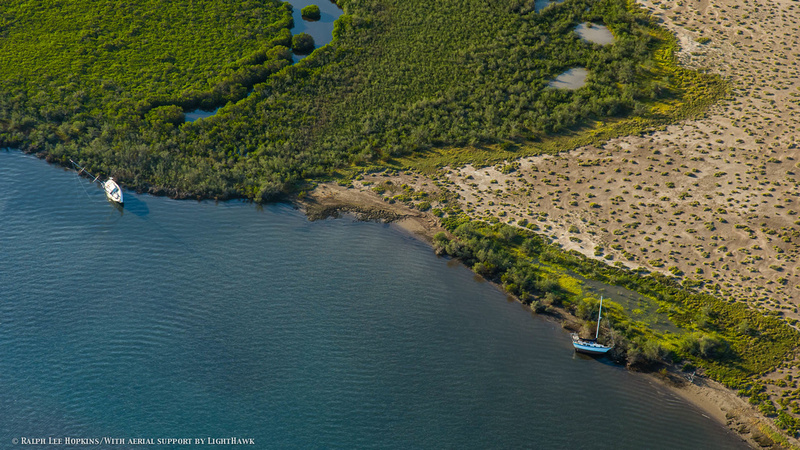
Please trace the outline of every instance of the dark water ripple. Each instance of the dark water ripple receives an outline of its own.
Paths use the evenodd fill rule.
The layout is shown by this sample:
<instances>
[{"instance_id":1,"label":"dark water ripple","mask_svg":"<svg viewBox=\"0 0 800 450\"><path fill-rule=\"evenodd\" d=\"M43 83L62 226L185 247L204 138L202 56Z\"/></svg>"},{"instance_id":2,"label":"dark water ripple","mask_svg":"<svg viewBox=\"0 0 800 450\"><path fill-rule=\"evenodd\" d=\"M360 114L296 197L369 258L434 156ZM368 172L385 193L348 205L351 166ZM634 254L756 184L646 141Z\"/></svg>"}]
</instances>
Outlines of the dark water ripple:
<instances>
[{"instance_id":1,"label":"dark water ripple","mask_svg":"<svg viewBox=\"0 0 800 450\"><path fill-rule=\"evenodd\" d=\"M89 181L15 152L0 154L0 449L19 436L130 437L253 437L261 448L682 448L725 449L742 447L735 437L647 379L603 363L574 356L567 336L558 326L537 318L461 266L436 258L429 248L390 226L339 220L310 222L286 204L257 208L250 204L177 201L125 193L134 211L116 210Z\"/></svg>"}]
</instances>

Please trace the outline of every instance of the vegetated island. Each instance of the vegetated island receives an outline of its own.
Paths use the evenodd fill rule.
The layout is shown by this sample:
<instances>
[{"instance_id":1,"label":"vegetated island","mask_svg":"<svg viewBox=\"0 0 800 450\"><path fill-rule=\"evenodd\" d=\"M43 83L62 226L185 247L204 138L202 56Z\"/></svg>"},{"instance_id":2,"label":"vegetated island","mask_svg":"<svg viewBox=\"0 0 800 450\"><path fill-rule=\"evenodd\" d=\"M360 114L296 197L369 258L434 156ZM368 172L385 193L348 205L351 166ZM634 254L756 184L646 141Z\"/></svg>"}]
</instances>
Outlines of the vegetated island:
<instances>
[{"instance_id":1,"label":"vegetated island","mask_svg":"<svg viewBox=\"0 0 800 450\"><path fill-rule=\"evenodd\" d=\"M290 6L276 1L208 2L180 5L159 1L119 8L115 2L21 4L2 11L2 56L6 70L0 77L0 142L63 164L71 157L98 173L112 174L128 188L181 198L248 198L267 202L295 192L302 198L317 180L335 178L392 202L411 204L437 218L446 230L433 239L438 252L452 254L542 313L570 312L581 321L595 315L597 293L592 280L623 287L640 295L636 304L611 304L603 329L616 344L616 358L638 369L657 369L666 363L702 373L736 389L787 434L768 438L795 444L799 421L797 375L791 368L799 335L782 314L763 314L764 303L745 305L711 281L723 268L689 277L681 262L657 264L685 254L677 237L659 236L654 215L624 206L651 207L631 182L645 167L686 161L679 172L689 179L701 177L688 165L713 155L705 148L681 148L667 123L699 124L708 107L727 95L724 79L677 65L678 42L643 10L623 0L568 0L537 12L532 1L441 1L432 9L418 1L377 0L358 2L339 0L346 13L335 24L334 41L293 66ZM788 263L796 252L792 231L756 224L746 211L736 212L741 228L765 243L747 248L749 255L762 250L774 235L789 246L776 245ZM684 210L703 207L687 187L656 208L678 214L664 225L687 232L700 214ZM614 241L624 234L674 247L665 258L643 259L633 252L630 242ZM586 86L573 91L547 88L553 77L575 66L589 70ZM603 46L581 40L573 30L581 23L605 24L614 34L615 43ZM744 6L722 4L745 20L774 11L773 5ZM184 111L224 105L216 116L184 124ZM733 160L757 155L712 145L712 150ZM754 158L757 172L745 175L778 181ZM389 183L411 170L416 182ZM571 197L576 184L589 189L580 200ZM663 169L673 188L685 180ZM695 16L669 20L673 31ZM571 173L587 166L591 172L580 178ZM777 285L796 283L794 272ZM753 424L746 424L748 435L758 437ZM648 137L625 138L661 128ZM599 184L619 183L617 191ZM661 139L650 148L643 141ZM654 227L641 235L637 227ZM669 201L687 203L683 210Z\"/></svg>"},{"instance_id":2,"label":"vegetated island","mask_svg":"<svg viewBox=\"0 0 800 450\"><path fill-rule=\"evenodd\" d=\"M292 36L292 48L295 53L302 55L306 55L310 53L314 50L315 44L312 36L306 33L299 33Z\"/></svg>"},{"instance_id":3,"label":"vegetated island","mask_svg":"<svg viewBox=\"0 0 800 450\"><path fill-rule=\"evenodd\" d=\"M309 20L320 20L321 14L319 6L313 4L302 8L301 11L301 18Z\"/></svg>"}]
</instances>

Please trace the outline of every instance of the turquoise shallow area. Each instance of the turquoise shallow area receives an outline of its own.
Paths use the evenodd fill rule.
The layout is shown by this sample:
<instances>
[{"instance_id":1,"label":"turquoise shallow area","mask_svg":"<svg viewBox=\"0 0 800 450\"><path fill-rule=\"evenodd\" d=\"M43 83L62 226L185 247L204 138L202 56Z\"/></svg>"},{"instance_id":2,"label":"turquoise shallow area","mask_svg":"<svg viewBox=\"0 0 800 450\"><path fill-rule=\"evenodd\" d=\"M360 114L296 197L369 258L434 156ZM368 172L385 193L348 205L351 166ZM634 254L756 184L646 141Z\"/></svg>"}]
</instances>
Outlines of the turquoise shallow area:
<instances>
[{"instance_id":1,"label":"turquoise shallow area","mask_svg":"<svg viewBox=\"0 0 800 450\"><path fill-rule=\"evenodd\" d=\"M253 438L257 448L444 448L728 449L743 447L735 437L693 408L639 375L573 353L568 335L558 326L535 316L457 263L437 258L429 247L389 225L340 219L312 222L288 205L178 201L125 192L126 208L119 210L106 201L101 190L75 174L18 152L0 151L0 438L0 448L18 448L10 443L22 437L127 438Z\"/></svg>"}]
</instances>

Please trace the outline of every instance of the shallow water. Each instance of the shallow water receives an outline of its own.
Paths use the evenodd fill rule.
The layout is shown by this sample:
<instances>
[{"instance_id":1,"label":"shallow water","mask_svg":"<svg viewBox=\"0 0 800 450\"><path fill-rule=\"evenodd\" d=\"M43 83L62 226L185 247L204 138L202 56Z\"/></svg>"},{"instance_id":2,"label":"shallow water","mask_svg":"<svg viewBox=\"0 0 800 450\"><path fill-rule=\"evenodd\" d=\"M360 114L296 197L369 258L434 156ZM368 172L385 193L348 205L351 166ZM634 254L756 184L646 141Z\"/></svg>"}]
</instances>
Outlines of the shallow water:
<instances>
[{"instance_id":1,"label":"shallow water","mask_svg":"<svg viewBox=\"0 0 800 450\"><path fill-rule=\"evenodd\" d=\"M185 113L185 122L193 122L199 119L207 118L216 114L219 109L219 107L211 111L207 111L200 109L195 110L187 113Z\"/></svg>"},{"instance_id":2,"label":"shallow water","mask_svg":"<svg viewBox=\"0 0 800 450\"><path fill-rule=\"evenodd\" d=\"M624 308L632 320L641 321L646 323L653 329L660 332L667 332L681 334L681 330L670 320L668 314L660 310L659 304L655 301L625 287L608 285L601 282L586 278L574 273L569 274L575 277L582 282L587 292L591 292L596 297L604 296L607 299L619 304Z\"/></svg>"},{"instance_id":3,"label":"shallow water","mask_svg":"<svg viewBox=\"0 0 800 450\"><path fill-rule=\"evenodd\" d=\"M588 70L581 67L577 67L568 70L559 75L548 84L549 87L559 89L575 90L585 85L588 74Z\"/></svg>"},{"instance_id":4,"label":"shallow water","mask_svg":"<svg viewBox=\"0 0 800 450\"><path fill-rule=\"evenodd\" d=\"M561 3L566 0L535 0L534 7L536 12L540 11L545 8L551 5L555 5Z\"/></svg>"},{"instance_id":5,"label":"shallow water","mask_svg":"<svg viewBox=\"0 0 800 450\"><path fill-rule=\"evenodd\" d=\"M456 262L437 258L429 247L392 226L341 219L312 222L288 205L256 206L250 203L178 201L125 192L125 209L115 209L100 190L75 174L21 153L0 151L0 418L0 448L21 437L129 438L224 437L254 438L257 448L451 448L722 449L743 448L739 440L688 404L643 377L605 362L574 355L568 335L559 326L537 317Z\"/></svg>"},{"instance_id":6,"label":"shallow water","mask_svg":"<svg viewBox=\"0 0 800 450\"><path fill-rule=\"evenodd\" d=\"M335 20L344 13L336 4L329 0L292 0L288 2L293 6L293 12L294 26L291 31L293 35L303 32L312 36L314 40L316 49L325 45L332 41L332 35ZM301 15L301 10L304 6L315 4L320 7L321 17L319 21L311 21L303 19ZM295 63L308 55L293 55Z\"/></svg>"},{"instance_id":7,"label":"shallow water","mask_svg":"<svg viewBox=\"0 0 800 450\"><path fill-rule=\"evenodd\" d=\"M584 40L588 42L596 43L600 45L605 45L613 43L615 39L613 35L609 29L603 25L600 25L592 23L590 28L588 21L584 23L580 24L575 28L575 32Z\"/></svg>"}]
</instances>

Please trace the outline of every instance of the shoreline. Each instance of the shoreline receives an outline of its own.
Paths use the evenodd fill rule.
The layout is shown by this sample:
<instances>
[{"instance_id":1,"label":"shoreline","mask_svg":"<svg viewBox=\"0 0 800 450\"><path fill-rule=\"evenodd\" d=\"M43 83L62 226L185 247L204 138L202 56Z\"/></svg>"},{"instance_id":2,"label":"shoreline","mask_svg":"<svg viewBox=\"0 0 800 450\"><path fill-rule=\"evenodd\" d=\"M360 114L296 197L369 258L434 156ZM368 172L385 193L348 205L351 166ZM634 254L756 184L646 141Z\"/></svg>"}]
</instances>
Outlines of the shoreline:
<instances>
[{"instance_id":1,"label":"shoreline","mask_svg":"<svg viewBox=\"0 0 800 450\"><path fill-rule=\"evenodd\" d=\"M769 426L747 402L730 389L711 379L696 376L691 383L683 377L674 373L664 376L656 372L655 373L641 373L660 385L676 396L696 407L703 412L703 416L723 427L753 448L759 449L766 446L761 444L769 443L766 448L776 444L758 428Z\"/></svg>"},{"instance_id":2,"label":"shoreline","mask_svg":"<svg viewBox=\"0 0 800 450\"><path fill-rule=\"evenodd\" d=\"M340 217L345 214L352 214L358 220L393 224L408 234L432 247L433 237L438 232L450 233L441 226L437 217L430 213L411 208L400 202L390 203L378 195L363 188L341 186L333 182L326 182L318 185L303 197L287 199L287 203L298 207L311 221ZM644 376L706 413L707 417L733 433L753 448L758 449L778 444L760 430L766 428L778 434L767 420L735 392L710 379L698 376L693 383L689 383L671 366L665 376L656 372L635 372ZM563 308L555 307L553 313L537 315L543 319L553 321L566 330L575 330L579 328L579 319ZM516 296L507 292L498 284L490 280L486 280L502 292L522 304ZM144 192L151 195L164 196L148 192Z\"/></svg>"},{"instance_id":3,"label":"shoreline","mask_svg":"<svg viewBox=\"0 0 800 450\"><path fill-rule=\"evenodd\" d=\"M398 202L391 204L358 189L345 187L331 182L320 184L302 198L295 198L291 202L302 210L311 221L319 220L331 217L336 218L342 214L349 213L355 215L358 220L392 223L426 243L431 244L436 233L447 231L440 226L437 218L429 213L414 209Z\"/></svg>"},{"instance_id":4,"label":"shoreline","mask_svg":"<svg viewBox=\"0 0 800 450\"><path fill-rule=\"evenodd\" d=\"M381 196L356 187L345 187L331 182L320 184L303 198L292 200L312 221L332 217L336 218L343 214L354 214L357 220L391 223L416 238L432 246L433 237L438 231L446 232L434 214L413 209L399 202L391 203L383 201ZM690 382L672 366L668 366L665 372L637 372L665 388L678 397L702 411L704 416L733 433L752 448L770 447L776 443L760 429L766 427L775 432L765 418L734 391L713 380L698 375ZM579 320L563 308L556 308L553 314L536 314L546 320L552 320L566 330L574 328ZM485 280L507 295L522 303L519 299L504 290L496 282Z\"/></svg>"}]
</instances>

